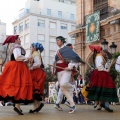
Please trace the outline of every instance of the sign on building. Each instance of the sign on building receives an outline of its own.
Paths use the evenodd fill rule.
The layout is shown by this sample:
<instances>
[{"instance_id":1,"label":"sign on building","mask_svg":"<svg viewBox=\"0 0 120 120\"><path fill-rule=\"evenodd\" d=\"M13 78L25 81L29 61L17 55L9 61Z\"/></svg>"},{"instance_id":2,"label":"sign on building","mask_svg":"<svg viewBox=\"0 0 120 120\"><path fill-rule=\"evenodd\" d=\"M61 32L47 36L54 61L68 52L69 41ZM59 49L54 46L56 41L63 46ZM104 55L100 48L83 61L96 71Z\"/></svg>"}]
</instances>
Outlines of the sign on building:
<instances>
[{"instance_id":1,"label":"sign on building","mask_svg":"<svg viewBox=\"0 0 120 120\"><path fill-rule=\"evenodd\" d=\"M86 16L86 43L94 42L99 40L100 36L100 11L97 11L92 14Z\"/></svg>"}]
</instances>

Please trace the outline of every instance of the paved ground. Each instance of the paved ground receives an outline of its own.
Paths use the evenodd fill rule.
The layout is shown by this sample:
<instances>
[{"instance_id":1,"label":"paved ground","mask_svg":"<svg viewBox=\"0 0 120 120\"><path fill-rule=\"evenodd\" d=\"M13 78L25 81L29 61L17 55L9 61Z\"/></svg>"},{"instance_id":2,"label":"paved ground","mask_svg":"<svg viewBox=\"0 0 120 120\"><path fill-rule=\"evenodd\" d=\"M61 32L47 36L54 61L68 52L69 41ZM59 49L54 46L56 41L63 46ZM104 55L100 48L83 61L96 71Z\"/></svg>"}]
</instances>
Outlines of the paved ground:
<instances>
[{"instance_id":1,"label":"paved ground","mask_svg":"<svg viewBox=\"0 0 120 120\"><path fill-rule=\"evenodd\" d=\"M28 113L29 109L33 108L32 107L31 105L25 106L21 106L22 109L24 113L25 114L21 116L16 114L12 109L14 108L11 106L0 107L0 120L120 120L120 105L111 106L114 110L113 114L106 111L105 110L99 111L95 109L94 109L92 105L77 105L77 109L75 113L74 114L70 114L68 113L69 109L67 106L63 105L61 105L64 111L57 111L57 110L53 108L53 104L45 104L45 107L40 111L42 112L32 114Z\"/></svg>"}]
</instances>

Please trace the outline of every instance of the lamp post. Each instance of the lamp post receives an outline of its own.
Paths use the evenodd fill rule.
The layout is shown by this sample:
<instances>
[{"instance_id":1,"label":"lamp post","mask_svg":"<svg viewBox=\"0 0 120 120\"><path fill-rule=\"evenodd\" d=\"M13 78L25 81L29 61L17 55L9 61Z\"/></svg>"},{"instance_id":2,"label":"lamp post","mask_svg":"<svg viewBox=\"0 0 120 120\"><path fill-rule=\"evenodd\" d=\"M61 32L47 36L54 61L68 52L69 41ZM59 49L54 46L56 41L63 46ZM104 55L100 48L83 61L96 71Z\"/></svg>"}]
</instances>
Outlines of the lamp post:
<instances>
[{"instance_id":1,"label":"lamp post","mask_svg":"<svg viewBox=\"0 0 120 120\"><path fill-rule=\"evenodd\" d=\"M116 51L117 45L115 45L115 42L111 42L113 43L109 46L110 48L110 53L113 55ZM102 48L103 50L107 50L108 52L108 43L105 38L101 43L102 44Z\"/></svg>"},{"instance_id":2,"label":"lamp post","mask_svg":"<svg viewBox=\"0 0 120 120\"><path fill-rule=\"evenodd\" d=\"M112 55L116 52L117 45L115 45L115 42L111 42L113 43L108 47L110 47L110 51Z\"/></svg>"},{"instance_id":3,"label":"lamp post","mask_svg":"<svg viewBox=\"0 0 120 120\"><path fill-rule=\"evenodd\" d=\"M101 43L102 45L102 49L104 50L108 50L108 43L105 38Z\"/></svg>"}]
</instances>

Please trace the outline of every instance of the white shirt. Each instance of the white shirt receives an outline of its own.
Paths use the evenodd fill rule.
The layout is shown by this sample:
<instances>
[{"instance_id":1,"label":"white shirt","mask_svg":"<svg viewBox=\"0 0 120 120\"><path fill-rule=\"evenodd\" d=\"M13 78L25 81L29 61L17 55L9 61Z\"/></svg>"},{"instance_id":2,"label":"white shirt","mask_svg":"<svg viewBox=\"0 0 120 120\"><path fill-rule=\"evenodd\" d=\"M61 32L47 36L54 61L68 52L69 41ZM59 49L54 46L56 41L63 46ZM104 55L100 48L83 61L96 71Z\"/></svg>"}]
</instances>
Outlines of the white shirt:
<instances>
[{"instance_id":1,"label":"white shirt","mask_svg":"<svg viewBox=\"0 0 120 120\"><path fill-rule=\"evenodd\" d=\"M41 64L41 62L38 56L35 56L34 58L34 62L32 66L34 67L42 65Z\"/></svg>"},{"instance_id":2,"label":"white shirt","mask_svg":"<svg viewBox=\"0 0 120 120\"><path fill-rule=\"evenodd\" d=\"M96 67L98 70L99 71L106 71L106 69L103 64L104 61L103 60L102 56L96 56L95 63Z\"/></svg>"},{"instance_id":3,"label":"white shirt","mask_svg":"<svg viewBox=\"0 0 120 120\"><path fill-rule=\"evenodd\" d=\"M119 72L120 72L120 65L117 64L120 64L120 56L118 56L115 66L116 71Z\"/></svg>"},{"instance_id":4,"label":"white shirt","mask_svg":"<svg viewBox=\"0 0 120 120\"><path fill-rule=\"evenodd\" d=\"M14 57L16 61L23 61L27 58L25 56L21 55L21 48L15 48L13 51Z\"/></svg>"}]
</instances>

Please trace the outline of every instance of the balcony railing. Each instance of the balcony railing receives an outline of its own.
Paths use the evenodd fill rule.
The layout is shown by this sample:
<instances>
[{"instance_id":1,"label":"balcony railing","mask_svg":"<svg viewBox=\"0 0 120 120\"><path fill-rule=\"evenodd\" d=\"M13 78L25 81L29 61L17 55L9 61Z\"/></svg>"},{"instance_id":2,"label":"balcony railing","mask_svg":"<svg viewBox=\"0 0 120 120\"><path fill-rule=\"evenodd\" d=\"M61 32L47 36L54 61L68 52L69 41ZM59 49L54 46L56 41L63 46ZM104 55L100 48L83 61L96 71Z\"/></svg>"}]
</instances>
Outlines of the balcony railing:
<instances>
[{"instance_id":1,"label":"balcony railing","mask_svg":"<svg viewBox=\"0 0 120 120\"><path fill-rule=\"evenodd\" d=\"M34 12L34 14L46 16L57 18L61 19L68 20L75 22L76 20L76 15L75 13L73 18L73 16L71 18L71 14L73 15L73 13L67 13L63 12L62 11L62 15L60 15L59 16L58 11L52 11L51 9L51 14L49 14L51 15L47 14L47 9L43 9L45 10L41 10L39 13L37 10L35 14ZM17 19L19 19L25 16L30 13L31 13L33 12L28 9L24 9L23 12L22 12L19 14L19 18ZM17 17L16 16L16 18L17 18Z\"/></svg>"}]
</instances>

